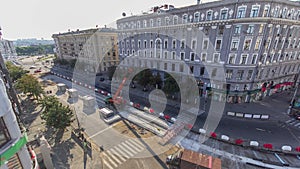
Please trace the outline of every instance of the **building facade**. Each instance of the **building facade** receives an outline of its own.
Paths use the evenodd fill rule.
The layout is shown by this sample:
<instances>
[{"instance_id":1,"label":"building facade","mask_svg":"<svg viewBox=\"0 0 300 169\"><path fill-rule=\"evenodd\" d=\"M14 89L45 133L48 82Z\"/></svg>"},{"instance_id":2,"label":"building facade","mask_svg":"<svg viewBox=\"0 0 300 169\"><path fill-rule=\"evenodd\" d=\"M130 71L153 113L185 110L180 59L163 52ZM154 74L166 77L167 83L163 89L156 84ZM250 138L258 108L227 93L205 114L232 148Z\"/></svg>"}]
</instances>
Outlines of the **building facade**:
<instances>
[{"instance_id":1,"label":"building facade","mask_svg":"<svg viewBox=\"0 0 300 169\"><path fill-rule=\"evenodd\" d=\"M251 102L257 100L294 85L300 70L300 2L269 0L254 1L248 0L224 0L197 4L180 8L168 8L168 5L161 6L151 13L123 18L117 21L120 59L128 66L141 66L173 72L183 75L188 74L193 74L199 85L199 95L204 96L210 96L216 100L225 100L230 103Z\"/></svg>"},{"instance_id":2,"label":"building facade","mask_svg":"<svg viewBox=\"0 0 300 169\"><path fill-rule=\"evenodd\" d=\"M82 70L94 73L99 72L107 71L108 67L114 66L119 64L118 50L117 41L118 40L116 31L111 28L102 28L98 29L91 29L73 32L69 32L65 33L55 34L52 36L55 42L56 48L56 52L59 59L67 59L65 60L75 59L77 60L76 65L76 69L82 69Z\"/></svg>"},{"instance_id":3,"label":"building facade","mask_svg":"<svg viewBox=\"0 0 300 169\"><path fill-rule=\"evenodd\" d=\"M15 109L9 98L10 98L7 92L7 83L2 73L0 73L1 77L0 78L0 92L1 96L0 109L1 110L0 115L0 158L1 156L0 165L0 169L22 168L27 169L34 168L38 168L37 162L35 158L30 158L32 157L26 145L28 141L27 136L25 132L20 130L19 124L15 115Z\"/></svg>"},{"instance_id":4,"label":"building facade","mask_svg":"<svg viewBox=\"0 0 300 169\"><path fill-rule=\"evenodd\" d=\"M17 55L16 50L12 41L1 39L0 42L0 52L1 52L4 59L8 59L12 57L16 57Z\"/></svg>"}]
</instances>

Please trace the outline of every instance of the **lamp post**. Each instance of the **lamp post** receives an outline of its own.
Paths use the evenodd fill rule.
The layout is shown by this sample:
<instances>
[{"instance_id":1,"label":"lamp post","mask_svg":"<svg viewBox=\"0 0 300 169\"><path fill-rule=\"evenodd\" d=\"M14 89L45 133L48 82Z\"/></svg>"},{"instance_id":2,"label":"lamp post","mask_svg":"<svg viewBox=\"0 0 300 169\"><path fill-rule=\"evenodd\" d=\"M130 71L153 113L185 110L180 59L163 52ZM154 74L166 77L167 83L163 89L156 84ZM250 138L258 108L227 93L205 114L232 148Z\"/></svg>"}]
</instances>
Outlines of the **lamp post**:
<instances>
[{"instance_id":1,"label":"lamp post","mask_svg":"<svg viewBox=\"0 0 300 169\"><path fill-rule=\"evenodd\" d=\"M293 101L294 101L298 91L299 86L298 79L299 81L300 70L299 68L299 71L297 75L295 76L297 76L295 82L296 87L292 98L290 104L288 108L287 113L289 116L291 113L291 112L293 105Z\"/></svg>"}]
</instances>

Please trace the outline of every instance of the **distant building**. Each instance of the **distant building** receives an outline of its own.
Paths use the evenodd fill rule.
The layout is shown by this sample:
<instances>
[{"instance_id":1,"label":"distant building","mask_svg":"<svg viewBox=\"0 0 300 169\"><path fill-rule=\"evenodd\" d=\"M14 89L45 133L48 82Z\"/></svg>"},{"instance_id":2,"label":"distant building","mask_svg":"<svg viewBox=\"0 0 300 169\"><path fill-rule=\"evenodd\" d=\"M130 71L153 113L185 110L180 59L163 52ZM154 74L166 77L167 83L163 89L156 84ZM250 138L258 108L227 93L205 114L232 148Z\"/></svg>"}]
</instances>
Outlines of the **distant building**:
<instances>
[{"instance_id":1,"label":"distant building","mask_svg":"<svg viewBox=\"0 0 300 169\"><path fill-rule=\"evenodd\" d=\"M14 46L13 41L6 40L2 39L1 41L0 39L0 51L4 59L8 59L12 57L16 57L17 55L16 50Z\"/></svg>"},{"instance_id":2,"label":"distant building","mask_svg":"<svg viewBox=\"0 0 300 169\"><path fill-rule=\"evenodd\" d=\"M52 36L55 42L56 48L55 50L59 59L64 59L68 60L73 59L77 59L76 68L91 72L100 72L107 71L108 67L114 66L119 64L119 56L118 52L117 39L118 41L116 30L109 28L102 28L98 29L92 29L77 31L67 32L65 33L55 34Z\"/></svg>"},{"instance_id":3,"label":"distant building","mask_svg":"<svg viewBox=\"0 0 300 169\"><path fill-rule=\"evenodd\" d=\"M170 8L166 5L154 8L153 13L126 17L117 20L119 44L119 51L121 60L126 59L127 66L147 67L155 69L159 68L163 70L181 75L193 74L199 85L199 95L204 96L210 96L215 100L225 100L231 103L251 102L270 95L293 85L300 70L300 2L273 0L242 0L236 1L226 0L197 2L197 4L180 8Z\"/></svg>"},{"instance_id":4,"label":"distant building","mask_svg":"<svg viewBox=\"0 0 300 169\"><path fill-rule=\"evenodd\" d=\"M35 157L33 157L31 153L28 149L26 145L28 141L27 135L24 130L21 130L16 115L15 115L17 110L15 104L12 103L11 98L7 91L8 87L7 82L3 73L0 68L0 93L1 97L0 100L0 131L0 168L3 169L17 168L32 169L37 169L38 165ZM2 65L5 63L1 63L1 67Z\"/></svg>"}]
</instances>

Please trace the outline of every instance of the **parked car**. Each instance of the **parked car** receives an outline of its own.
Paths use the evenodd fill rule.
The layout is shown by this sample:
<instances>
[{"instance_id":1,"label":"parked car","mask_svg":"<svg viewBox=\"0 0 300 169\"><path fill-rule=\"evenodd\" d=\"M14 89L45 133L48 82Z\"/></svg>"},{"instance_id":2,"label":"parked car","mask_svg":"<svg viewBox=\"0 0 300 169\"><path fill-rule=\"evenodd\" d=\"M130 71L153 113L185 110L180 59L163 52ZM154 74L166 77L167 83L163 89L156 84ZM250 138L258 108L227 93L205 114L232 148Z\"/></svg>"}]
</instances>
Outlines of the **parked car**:
<instances>
[{"instance_id":1,"label":"parked car","mask_svg":"<svg viewBox=\"0 0 300 169\"><path fill-rule=\"evenodd\" d=\"M40 73L42 71L39 69L37 70L35 70L34 73Z\"/></svg>"},{"instance_id":2,"label":"parked car","mask_svg":"<svg viewBox=\"0 0 300 169\"><path fill-rule=\"evenodd\" d=\"M104 81L105 80L102 76L100 79L100 81Z\"/></svg>"}]
</instances>

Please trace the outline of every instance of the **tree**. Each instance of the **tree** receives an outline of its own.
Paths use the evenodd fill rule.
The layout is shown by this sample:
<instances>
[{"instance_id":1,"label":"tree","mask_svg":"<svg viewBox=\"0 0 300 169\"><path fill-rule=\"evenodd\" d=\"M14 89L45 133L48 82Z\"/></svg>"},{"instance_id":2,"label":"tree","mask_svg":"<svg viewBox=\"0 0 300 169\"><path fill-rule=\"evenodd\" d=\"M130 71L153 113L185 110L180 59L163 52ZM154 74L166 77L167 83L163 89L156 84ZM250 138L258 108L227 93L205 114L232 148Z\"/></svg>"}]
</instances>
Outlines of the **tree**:
<instances>
[{"instance_id":1,"label":"tree","mask_svg":"<svg viewBox=\"0 0 300 169\"><path fill-rule=\"evenodd\" d=\"M109 78L109 80L112 80L112 78L116 69L116 66L111 66L107 68L109 69L108 70L107 74Z\"/></svg>"},{"instance_id":2,"label":"tree","mask_svg":"<svg viewBox=\"0 0 300 169\"><path fill-rule=\"evenodd\" d=\"M165 75L166 75L165 77L163 90L168 94L174 94L180 91L179 87L176 81L175 80L170 74L166 73Z\"/></svg>"},{"instance_id":3,"label":"tree","mask_svg":"<svg viewBox=\"0 0 300 169\"><path fill-rule=\"evenodd\" d=\"M158 88L161 88L162 82L162 81L161 77L159 73L157 73L156 76L153 77L153 85L156 86L157 84Z\"/></svg>"},{"instance_id":4,"label":"tree","mask_svg":"<svg viewBox=\"0 0 300 169\"><path fill-rule=\"evenodd\" d=\"M151 70L150 69L146 69L144 70L137 75L134 80L137 80L139 84L145 87L147 85L152 82L153 78L153 75Z\"/></svg>"},{"instance_id":5,"label":"tree","mask_svg":"<svg viewBox=\"0 0 300 169\"><path fill-rule=\"evenodd\" d=\"M10 62L7 62L5 63L7 68L9 72L9 74L11 78L12 82L14 82L19 79L24 75L29 72L25 70L20 67L14 65Z\"/></svg>"},{"instance_id":6,"label":"tree","mask_svg":"<svg viewBox=\"0 0 300 169\"><path fill-rule=\"evenodd\" d=\"M18 89L24 93L26 94L28 93L34 97L34 98L38 100L44 92L41 85L35 77L31 75L27 74L21 77L21 78L17 80L16 87Z\"/></svg>"},{"instance_id":7,"label":"tree","mask_svg":"<svg viewBox=\"0 0 300 169\"><path fill-rule=\"evenodd\" d=\"M70 126L73 121L74 121L73 116L74 115L72 110L67 106L62 105L55 96L45 96L40 102L40 103L43 107L43 110L41 116L42 120L45 120L47 126L49 126L53 127L57 129L63 130L67 127Z\"/></svg>"}]
</instances>

